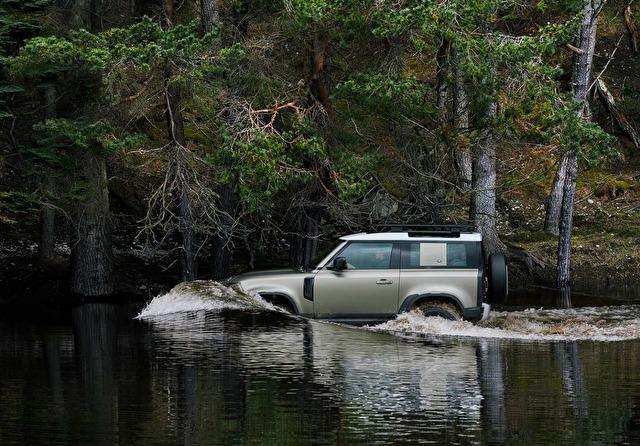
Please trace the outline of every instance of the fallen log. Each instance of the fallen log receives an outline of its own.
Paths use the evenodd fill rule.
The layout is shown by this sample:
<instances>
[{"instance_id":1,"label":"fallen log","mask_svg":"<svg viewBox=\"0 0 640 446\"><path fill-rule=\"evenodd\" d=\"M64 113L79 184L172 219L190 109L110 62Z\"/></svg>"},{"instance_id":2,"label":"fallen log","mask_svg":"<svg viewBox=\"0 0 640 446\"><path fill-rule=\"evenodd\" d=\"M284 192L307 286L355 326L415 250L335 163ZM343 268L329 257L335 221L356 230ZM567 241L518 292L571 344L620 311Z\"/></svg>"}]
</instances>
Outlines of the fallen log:
<instances>
[{"instance_id":1,"label":"fallen log","mask_svg":"<svg viewBox=\"0 0 640 446\"><path fill-rule=\"evenodd\" d=\"M640 138L636 130L618 108L616 104L613 96L602 79L597 79L596 84L598 95L605 105L609 113L619 128L631 141L636 148L640 149Z\"/></svg>"}]
</instances>

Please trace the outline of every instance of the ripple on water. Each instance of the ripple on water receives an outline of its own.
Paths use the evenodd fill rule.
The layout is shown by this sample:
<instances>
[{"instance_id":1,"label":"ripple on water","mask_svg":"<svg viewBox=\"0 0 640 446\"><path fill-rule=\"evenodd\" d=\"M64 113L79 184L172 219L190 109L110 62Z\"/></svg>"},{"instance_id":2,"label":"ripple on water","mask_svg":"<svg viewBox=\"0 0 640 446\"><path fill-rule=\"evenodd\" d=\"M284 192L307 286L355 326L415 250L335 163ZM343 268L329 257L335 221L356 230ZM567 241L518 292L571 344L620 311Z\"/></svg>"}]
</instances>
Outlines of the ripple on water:
<instances>
[{"instance_id":1,"label":"ripple on water","mask_svg":"<svg viewBox=\"0 0 640 446\"><path fill-rule=\"evenodd\" d=\"M399 334L412 334L442 336L513 339L537 341L587 340L600 341L620 341L640 338L640 305L626 305L625 306L591 307L568 309L529 309L521 311L493 312L487 320L477 324L465 321L451 321L436 317L426 317L417 311L400 314L397 318L382 324L365 327L373 331L384 331Z\"/></svg>"}]
</instances>

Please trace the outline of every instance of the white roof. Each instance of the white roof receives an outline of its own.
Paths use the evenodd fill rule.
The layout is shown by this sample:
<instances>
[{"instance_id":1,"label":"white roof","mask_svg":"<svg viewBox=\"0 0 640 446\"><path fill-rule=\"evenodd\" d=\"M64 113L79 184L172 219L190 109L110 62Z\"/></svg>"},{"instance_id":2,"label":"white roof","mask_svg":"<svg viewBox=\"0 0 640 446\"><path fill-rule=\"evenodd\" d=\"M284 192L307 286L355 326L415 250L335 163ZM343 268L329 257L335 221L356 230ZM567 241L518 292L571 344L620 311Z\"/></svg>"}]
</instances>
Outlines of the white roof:
<instances>
[{"instance_id":1,"label":"white roof","mask_svg":"<svg viewBox=\"0 0 640 446\"><path fill-rule=\"evenodd\" d=\"M380 233L360 233L343 236L339 239L347 241L440 241L444 242L449 241L471 241L478 242L482 241L481 233L468 233L462 232L459 237L431 236L411 236L411 238L407 232L382 232Z\"/></svg>"}]
</instances>

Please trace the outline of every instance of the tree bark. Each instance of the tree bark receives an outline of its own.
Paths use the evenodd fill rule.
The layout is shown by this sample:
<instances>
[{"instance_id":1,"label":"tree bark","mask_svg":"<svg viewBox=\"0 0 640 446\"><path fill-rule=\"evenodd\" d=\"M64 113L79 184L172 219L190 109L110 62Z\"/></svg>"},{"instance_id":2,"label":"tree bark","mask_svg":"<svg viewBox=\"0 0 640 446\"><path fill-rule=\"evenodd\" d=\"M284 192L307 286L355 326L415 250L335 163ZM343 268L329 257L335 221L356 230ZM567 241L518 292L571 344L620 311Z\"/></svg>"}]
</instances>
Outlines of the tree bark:
<instances>
[{"instance_id":1,"label":"tree bark","mask_svg":"<svg viewBox=\"0 0 640 446\"><path fill-rule=\"evenodd\" d=\"M486 106L483 118L483 125L478 143L478 155L473 167L473 192L470 218L474 222L476 230L482 234L486 254L491 254L495 252L504 252L506 248L499 238L496 228L496 139L494 125L497 109L496 99L492 99Z\"/></svg>"},{"instance_id":2,"label":"tree bark","mask_svg":"<svg viewBox=\"0 0 640 446\"><path fill-rule=\"evenodd\" d=\"M215 50L219 49L221 45L221 34L220 7L219 0L201 0L201 9L203 30L207 34L216 30L217 34L212 41L212 48Z\"/></svg>"},{"instance_id":3,"label":"tree bark","mask_svg":"<svg viewBox=\"0 0 640 446\"><path fill-rule=\"evenodd\" d=\"M86 296L96 296L112 294L115 290L113 271L114 271L109 210L108 184L105 160L90 149L78 149L76 157L77 165L80 173L78 186L83 190L83 197L76 201L74 208L74 227L76 238L72 248L71 261L71 292Z\"/></svg>"},{"instance_id":4,"label":"tree bark","mask_svg":"<svg viewBox=\"0 0 640 446\"><path fill-rule=\"evenodd\" d=\"M165 92L168 135L173 146L172 161L173 176L176 184L178 225L178 231L180 242L180 274L183 281L195 280L196 275L195 252L195 238L193 228L192 204L190 186L190 169L183 124L182 114L180 108L181 102L180 89L170 84L171 74L167 70Z\"/></svg>"},{"instance_id":5,"label":"tree bark","mask_svg":"<svg viewBox=\"0 0 640 446\"><path fill-rule=\"evenodd\" d=\"M41 206L39 217L40 235L38 249L38 261L41 265L45 265L49 263L55 255L55 210L50 203L45 203ZM52 192L55 188L54 179L48 174L44 184L45 194L45 200L49 201L52 197Z\"/></svg>"},{"instance_id":6,"label":"tree bark","mask_svg":"<svg viewBox=\"0 0 640 446\"><path fill-rule=\"evenodd\" d=\"M315 32L314 37L311 59L311 66L309 72L310 76L309 83L309 92L313 99L321 104L330 120L334 117L334 111L330 95L330 80L328 72L330 43L328 37L317 32Z\"/></svg>"},{"instance_id":7,"label":"tree bark","mask_svg":"<svg viewBox=\"0 0 640 446\"><path fill-rule=\"evenodd\" d=\"M595 46L598 15L602 6L602 0L584 0L584 15L581 28L578 34L576 44L578 50L574 55L571 85L575 100L579 105L577 112L579 117L583 117L588 110L587 97L591 75L592 62ZM559 223L562 199L558 194L564 190L565 175L561 171L565 166L565 162L560 162L554 181L550 195L547 200L547 204L544 227L546 232L558 235L559 229L552 226Z\"/></svg>"},{"instance_id":8,"label":"tree bark","mask_svg":"<svg viewBox=\"0 0 640 446\"><path fill-rule=\"evenodd\" d=\"M576 46L582 51L574 55L574 60L572 76L572 86L575 100L581 105L578 111L579 117L583 116L591 80L592 62L595 48L598 16L603 4L602 0L584 0L584 15Z\"/></svg>"},{"instance_id":9,"label":"tree bark","mask_svg":"<svg viewBox=\"0 0 640 446\"><path fill-rule=\"evenodd\" d=\"M568 288L570 285L571 249L572 228L575 196L577 170L577 158L575 152L571 151L567 156L566 169L566 174L563 189L559 238L558 249L557 276L557 284L559 289Z\"/></svg>"},{"instance_id":10,"label":"tree bark","mask_svg":"<svg viewBox=\"0 0 640 446\"><path fill-rule=\"evenodd\" d=\"M230 246L231 229L233 222L235 211L235 196L236 186L234 177L231 181L218 187L218 209L228 216L225 218L224 227L218 229L217 233L213 237L211 253L211 275L213 279L222 279L227 277L232 258L232 250ZM219 0L201 0L201 4L202 24L204 32L208 33L221 28L220 9L220 5ZM221 43L220 34L212 40L211 49L214 51L219 50ZM229 169L233 170L231 163L225 161L225 167Z\"/></svg>"},{"instance_id":11,"label":"tree bark","mask_svg":"<svg viewBox=\"0 0 640 446\"><path fill-rule=\"evenodd\" d=\"M40 209L40 235L38 249L38 260L41 265L48 264L55 255L55 209L49 202L55 197L56 181L52 174L49 171L43 183L43 194L45 202ZM49 84L45 86L45 119L53 119L56 115L56 90L54 84Z\"/></svg>"},{"instance_id":12,"label":"tree bark","mask_svg":"<svg viewBox=\"0 0 640 446\"><path fill-rule=\"evenodd\" d=\"M220 228L217 234L213 237L212 250L211 254L212 258L212 278L218 280L227 277L232 258L232 250L230 245L231 229L233 221L227 221L224 228ZM218 190L219 197L218 202L218 208L228 216L228 219L233 220L235 213L234 209L235 205L235 182L231 182L226 184L221 185Z\"/></svg>"},{"instance_id":13,"label":"tree bark","mask_svg":"<svg viewBox=\"0 0 640 446\"><path fill-rule=\"evenodd\" d=\"M450 52L451 46L449 41L443 38L440 46L436 54L437 75L437 83L436 87L437 97L437 104L438 120L440 125L445 126L447 122L448 118L447 99L448 101L449 73Z\"/></svg>"},{"instance_id":14,"label":"tree bark","mask_svg":"<svg viewBox=\"0 0 640 446\"><path fill-rule=\"evenodd\" d=\"M69 20L69 24L72 29L84 29L88 31L92 31L93 0L73 0L71 6Z\"/></svg>"},{"instance_id":15,"label":"tree bark","mask_svg":"<svg viewBox=\"0 0 640 446\"><path fill-rule=\"evenodd\" d=\"M551 192L547 198L544 225L544 231L557 236L559 233L560 211L562 206L563 196L563 191L566 178L566 171L568 156L566 152L561 159L558 169L555 176Z\"/></svg>"},{"instance_id":16,"label":"tree bark","mask_svg":"<svg viewBox=\"0 0 640 446\"><path fill-rule=\"evenodd\" d=\"M293 268L309 268L317 253L319 230L322 216L320 211L305 207L300 210L295 222L290 249L290 263Z\"/></svg>"},{"instance_id":17,"label":"tree bark","mask_svg":"<svg viewBox=\"0 0 640 446\"><path fill-rule=\"evenodd\" d=\"M177 197L176 209L178 218L178 232L181 246L179 262L181 278L184 282L196 279L195 239L193 224L192 204L190 184L190 169L181 108L181 93L180 88L171 82L173 75L171 68L165 68L165 106L169 141L173 147L172 160L173 175L177 189L176 193ZM175 23L175 0L163 0L163 9L167 28L173 27Z\"/></svg>"},{"instance_id":18,"label":"tree bark","mask_svg":"<svg viewBox=\"0 0 640 446\"><path fill-rule=\"evenodd\" d=\"M455 74L455 85L453 97L453 121L457 136L455 151L455 163L460 182L460 186L463 191L467 191L471 188L472 180L472 158L468 140L469 124L469 102L466 90L464 75L459 62L459 57L455 49L452 46L452 57Z\"/></svg>"},{"instance_id":19,"label":"tree bark","mask_svg":"<svg viewBox=\"0 0 640 446\"><path fill-rule=\"evenodd\" d=\"M574 56L574 63L572 77L572 83L575 100L580 104L577 113L578 117L582 118L585 111L585 105L591 79L592 62L595 46L598 16L603 4L602 0L584 0L584 16L578 38L577 46L581 51ZM577 154L571 150L567 157L566 174L563 186L563 193L561 215L559 226L558 256L557 263L557 285L561 289L570 287L571 244L574 206L577 171Z\"/></svg>"},{"instance_id":20,"label":"tree bark","mask_svg":"<svg viewBox=\"0 0 640 446\"><path fill-rule=\"evenodd\" d=\"M393 76L397 76L401 74L404 68L403 57L404 51L404 47L401 36L397 34L393 34L387 38L385 42L387 63L388 67L388 73Z\"/></svg>"}]
</instances>

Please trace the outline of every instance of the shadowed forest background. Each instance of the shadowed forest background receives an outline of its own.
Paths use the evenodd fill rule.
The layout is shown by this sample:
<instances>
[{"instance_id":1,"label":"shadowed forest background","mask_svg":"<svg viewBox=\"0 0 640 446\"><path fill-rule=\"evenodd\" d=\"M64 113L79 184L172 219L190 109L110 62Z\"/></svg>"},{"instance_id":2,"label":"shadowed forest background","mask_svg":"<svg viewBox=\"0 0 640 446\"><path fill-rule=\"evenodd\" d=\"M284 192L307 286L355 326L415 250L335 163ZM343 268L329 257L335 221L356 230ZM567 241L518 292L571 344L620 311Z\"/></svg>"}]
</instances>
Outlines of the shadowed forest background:
<instances>
[{"instance_id":1,"label":"shadowed forest background","mask_svg":"<svg viewBox=\"0 0 640 446\"><path fill-rule=\"evenodd\" d=\"M516 286L539 283L593 290L594 283L614 288L637 286L640 255L640 143L636 123L640 121L640 60L637 31L640 3L629 1L571 0L390 1L330 0L157 0L0 0L0 263L0 279L8 297L12 290L97 296L118 293L146 295L185 279L222 278L239 271L266 266L307 267L340 234L370 229L374 223L473 223L484 236L486 252L503 251L509 255Z\"/></svg>"}]
</instances>

